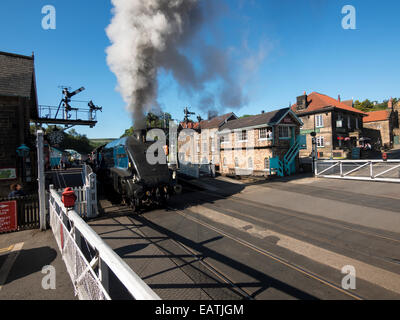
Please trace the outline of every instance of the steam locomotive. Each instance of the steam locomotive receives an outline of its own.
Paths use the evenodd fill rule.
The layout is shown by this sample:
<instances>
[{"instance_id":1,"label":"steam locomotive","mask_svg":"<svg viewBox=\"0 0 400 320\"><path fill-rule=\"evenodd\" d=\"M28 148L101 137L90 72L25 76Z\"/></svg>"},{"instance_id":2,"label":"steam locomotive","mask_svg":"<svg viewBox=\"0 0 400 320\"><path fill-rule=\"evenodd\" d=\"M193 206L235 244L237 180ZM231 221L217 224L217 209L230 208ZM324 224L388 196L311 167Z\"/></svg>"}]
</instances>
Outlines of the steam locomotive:
<instances>
[{"instance_id":1,"label":"steam locomotive","mask_svg":"<svg viewBox=\"0 0 400 320\"><path fill-rule=\"evenodd\" d=\"M165 161L153 165L148 162L146 156L147 150L154 142L146 141L145 135L145 131L136 131L134 135L110 142L110 143L94 151L94 158L95 168L100 182L107 186L111 187L120 197L123 203L129 205L136 211L146 206L157 205L165 205L171 195L181 193L182 188L177 182L177 175L175 170L169 170L166 159L167 155L163 153L162 157L165 156Z\"/></svg>"}]
</instances>

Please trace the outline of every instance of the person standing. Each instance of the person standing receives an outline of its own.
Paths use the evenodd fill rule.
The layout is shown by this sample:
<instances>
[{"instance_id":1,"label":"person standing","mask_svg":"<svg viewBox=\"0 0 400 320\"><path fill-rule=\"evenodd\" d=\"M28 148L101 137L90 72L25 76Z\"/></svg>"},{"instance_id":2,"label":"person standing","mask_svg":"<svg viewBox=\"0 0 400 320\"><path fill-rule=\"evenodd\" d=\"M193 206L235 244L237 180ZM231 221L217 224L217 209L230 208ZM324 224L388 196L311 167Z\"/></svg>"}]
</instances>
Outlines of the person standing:
<instances>
[{"instance_id":1,"label":"person standing","mask_svg":"<svg viewBox=\"0 0 400 320\"><path fill-rule=\"evenodd\" d=\"M17 183L18 184L12 184L10 187L11 191L9 195L7 196L10 198L22 197L26 195L24 191L23 190L21 185Z\"/></svg>"}]
</instances>

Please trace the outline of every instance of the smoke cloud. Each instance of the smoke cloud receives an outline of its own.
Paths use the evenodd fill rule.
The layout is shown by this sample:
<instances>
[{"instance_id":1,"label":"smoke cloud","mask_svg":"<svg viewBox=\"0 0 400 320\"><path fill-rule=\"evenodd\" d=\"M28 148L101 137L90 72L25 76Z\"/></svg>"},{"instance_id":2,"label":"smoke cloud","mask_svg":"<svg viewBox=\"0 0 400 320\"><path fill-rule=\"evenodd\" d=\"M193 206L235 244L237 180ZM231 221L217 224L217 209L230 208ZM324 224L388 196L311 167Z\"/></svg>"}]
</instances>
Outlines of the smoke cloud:
<instances>
[{"instance_id":1,"label":"smoke cloud","mask_svg":"<svg viewBox=\"0 0 400 320\"><path fill-rule=\"evenodd\" d=\"M200 96L200 103L210 103L205 109L215 108L215 102L219 101L222 108L240 108L247 100L242 91L241 85L235 80L235 76L232 72L232 61L228 50L224 50L211 45L206 45L204 40L196 39L197 45L201 47L195 56L188 57L183 53L185 48L189 47L197 33L204 24L217 16L220 9L214 1L188 0L112 0L113 8L113 18L106 31L112 45L106 49L108 66L118 79L118 89L127 105L128 110L133 114L135 128L143 128L145 124L144 116L154 105L159 106L157 99L158 82L157 77L160 68L170 72L183 91L190 96ZM217 80L221 85L212 96L206 88L206 84Z\"/></svg>"}]
</instances>

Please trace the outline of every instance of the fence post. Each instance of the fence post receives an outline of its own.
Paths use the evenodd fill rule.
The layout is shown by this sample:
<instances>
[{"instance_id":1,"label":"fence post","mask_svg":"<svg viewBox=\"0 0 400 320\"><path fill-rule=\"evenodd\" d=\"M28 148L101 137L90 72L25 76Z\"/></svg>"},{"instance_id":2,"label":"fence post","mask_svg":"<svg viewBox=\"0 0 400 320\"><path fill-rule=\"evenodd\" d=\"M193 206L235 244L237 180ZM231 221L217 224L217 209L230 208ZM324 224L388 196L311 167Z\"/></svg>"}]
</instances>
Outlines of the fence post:
<instances>
[{"instance_id":1,"label":"fence post","mask_svg":"<svg viewBox=\"0 0 400 320\"><path fill-rule=\"evenodd\" d=\"M106 291L108 294L110 291L110 286L109 275L110 271L108 266L99 255L99 277L101 281L103 287Z\"/></svg>"},{"instance_id":2,"label":"fence post","mask_svg":"<svg viewBox=\"0 0 400 320\"><path fill-rule=\"evenodd\" d=\"M46 201L45 192L45 185L44 162L44 135L42 130L37 130L37 145L38 167L38 185L39 193L38 191L39 198L39 202L40 224L40 230L45 232L46 228L46 210L45 199Z\"/></svg>"},{"instance_id":3,"label":"fence post","mask_svg":"<svg viewBox=\"0 0 400 320\"><path fill-rule=\"evenodd\" d=\"M374 162L370 161L370 175L371 179L374 179L373 170L373 163Z\"/></svg>"}]
</instances>

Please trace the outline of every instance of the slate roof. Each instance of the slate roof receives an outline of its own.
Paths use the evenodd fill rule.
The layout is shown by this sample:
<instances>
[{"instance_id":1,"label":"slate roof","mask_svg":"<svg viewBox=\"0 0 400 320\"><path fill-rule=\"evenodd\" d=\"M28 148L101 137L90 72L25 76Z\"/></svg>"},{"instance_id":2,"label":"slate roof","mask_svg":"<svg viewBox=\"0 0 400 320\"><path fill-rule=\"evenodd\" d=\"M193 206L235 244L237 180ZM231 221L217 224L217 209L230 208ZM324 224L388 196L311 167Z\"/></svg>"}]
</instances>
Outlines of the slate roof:
<instances>
[{"instance_id":1,"label":"slate roof","mask_svg":"<svg viewBox=\"0 0 400 320\"><path fill-rule=\"evenodd\" d=\"M277 110L257 115L229 121L221 127L221 131L225 129L233 130L242 128L246 128L256 126L267 124L267 125L271 125L276 123L280 120L289 112L290 108L286 108Z\"/></svg>"},{"instance_id":2,"label":"slate roof","mask_svg":"<svg viewBox=\"0 0 400 320\"><path fill-rule=\"evenodd\" d=\"M297 104L295 104L291 107L294 112L298 114L301 114L314 111L323 111L324 108L330 107L334 107L338 109L349 111L351 112L365 115L365 113L355 108L328 96L317 92L313 92L307 96L307 100L308 106L305 110L297 110Z\"/></svg>"},{"instance_id":3,"label":"slate roof","mask_svg":"<svg viewBox=\"0 0 400 320\"><path fill-rule=\"evenodd\" d=\"M34 80L34 58L32 57L25 56L2 52L0 52L0 95L7 96L14 96L30 98L32 93L32 87Z\"/></svg>"},{"instance_id":4,"label":"slate roof","mask_svg":"<svg viewBox=\"0 0 400 320\"><path fill-rule=\"evenodd\" d=\"M189 123L181 122L180 124L183 129L209 129L218 128L222 125L231 117L237 118L235 114L231 112L220 116L215 117L209 120L203 120L199 123L200 122L187 122Z\"/></svg>"}]
</instances>

